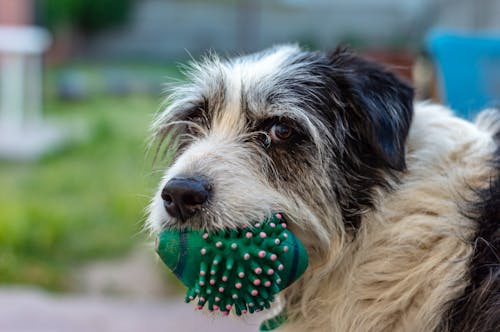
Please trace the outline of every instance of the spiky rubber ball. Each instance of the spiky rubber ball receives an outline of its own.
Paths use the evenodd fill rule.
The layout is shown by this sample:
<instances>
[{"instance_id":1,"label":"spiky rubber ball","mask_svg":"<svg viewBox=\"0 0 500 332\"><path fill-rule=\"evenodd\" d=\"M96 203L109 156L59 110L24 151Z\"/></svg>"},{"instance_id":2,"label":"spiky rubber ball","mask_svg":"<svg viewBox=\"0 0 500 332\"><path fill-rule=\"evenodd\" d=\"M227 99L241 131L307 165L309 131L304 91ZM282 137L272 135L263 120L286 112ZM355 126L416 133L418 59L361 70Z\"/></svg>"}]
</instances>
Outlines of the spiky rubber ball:
<instances>
[{"instance_id":1,"label":"spiky rubber ball","mask_svg":"<svg viewBox=\"0 0 500 332\"><path fill-rule=\"evenodd\" d=\"M298 279L306 270L308 263L307 253L303 245L287 228L287 224L279 213L266 220L240 229L212 232L167 229L160 233L157 240L156 250L163 261L188 288L185 298L186 302L197 301L197 309L203 309L206 305L210 311L220 311L227 316L232 311L237 315L256 312L269 308L276 294Z\"/></svg>"}]
</instances>

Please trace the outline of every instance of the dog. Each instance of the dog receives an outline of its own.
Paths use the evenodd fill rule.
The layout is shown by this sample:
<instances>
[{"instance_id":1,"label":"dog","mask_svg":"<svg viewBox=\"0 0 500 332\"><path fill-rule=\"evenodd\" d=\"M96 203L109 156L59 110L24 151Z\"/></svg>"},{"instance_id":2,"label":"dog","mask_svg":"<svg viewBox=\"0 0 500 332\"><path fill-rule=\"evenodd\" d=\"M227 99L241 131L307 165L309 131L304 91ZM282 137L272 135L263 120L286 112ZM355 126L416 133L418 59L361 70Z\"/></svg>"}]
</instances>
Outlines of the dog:
<instances>
[{"instance_id":1,"label":"dog","mask_svg":"<svg viewBox=\"0 0 500 332\"><path fill-rule=\"evenodd\" d=\"M499 331L500 318L500 113L493 109L481 112L474 123L457 118L445 107L430 103L414 103L412 88L385 68L342 48L329 53L305 51L294 45L283 45L255 54L224 60L212 54L191 66L188 73L189 81L174 88L165 111L159 114L153 125L157 154L171 161L149 206L147 226L154 233L167 227L217 229L238 228L250 221L261 220L275 211L281 212L307 249L311 265L301 278L279 295L289 317L278 331L443 331Z\"/></svg>"}]
</instances>

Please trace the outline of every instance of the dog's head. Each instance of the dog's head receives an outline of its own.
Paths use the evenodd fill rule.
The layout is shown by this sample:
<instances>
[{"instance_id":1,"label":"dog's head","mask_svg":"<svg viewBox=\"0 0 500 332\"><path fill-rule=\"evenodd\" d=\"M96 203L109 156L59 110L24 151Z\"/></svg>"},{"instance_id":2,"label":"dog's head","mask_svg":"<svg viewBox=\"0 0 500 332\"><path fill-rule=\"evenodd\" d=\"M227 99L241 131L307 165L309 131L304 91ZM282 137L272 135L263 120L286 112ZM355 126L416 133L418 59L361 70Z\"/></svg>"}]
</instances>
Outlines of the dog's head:
<instances>
[{"instance_id":1,"label":"dog's head","mask_svg":"<svg viewBox=\"0 0 500 332\"><path fill-rule=\"evenodd\" d=\"M252 55L225 61L213 56L193 65L189 73L189 82L176 88L165 111L159 116L155 124L155 137L168 146L166 150L173 162L166 171L150 207L148 225L154 232L166 227L197 227L210 229L233 228L263 219L273 211L279 211L305 238L306 246L325 246L356 229L364 212L373 206L374 193L380 188L387 188L396 174L405 169L404 145L412 117L413 90L383 68L341 49L332 53L306 52L294 46L283 46Z\"/></svg>"}]
</instances>

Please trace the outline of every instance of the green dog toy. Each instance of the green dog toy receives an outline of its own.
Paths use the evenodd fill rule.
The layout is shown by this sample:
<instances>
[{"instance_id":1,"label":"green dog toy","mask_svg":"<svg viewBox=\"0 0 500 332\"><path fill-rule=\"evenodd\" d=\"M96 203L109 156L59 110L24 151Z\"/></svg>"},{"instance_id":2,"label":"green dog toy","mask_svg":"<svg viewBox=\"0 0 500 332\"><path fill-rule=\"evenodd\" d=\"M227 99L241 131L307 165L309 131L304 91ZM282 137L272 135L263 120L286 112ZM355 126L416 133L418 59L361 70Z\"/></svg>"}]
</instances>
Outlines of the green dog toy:
<instances>
[{"instance_id":1,"label":"green dog toy","mask_svg":"<svg viewBox=\"0 0 500 332\"><path fill-rule=\"evenodd\" d=\"M269 308L275 294L287 287L302 275L307 268L308 260L306 250L299 240L287 229L287 225L279 213L263 222L237 230L221 231L210 233L192 230L174 230L168 229L159 234L156 249L162 260L187 287L186 302L194 301L197 296L197 308L201 310L206 304L210 311L219 310L226 316L232 309L238 315L257 312Z\"/></svg>"}]
</instances>

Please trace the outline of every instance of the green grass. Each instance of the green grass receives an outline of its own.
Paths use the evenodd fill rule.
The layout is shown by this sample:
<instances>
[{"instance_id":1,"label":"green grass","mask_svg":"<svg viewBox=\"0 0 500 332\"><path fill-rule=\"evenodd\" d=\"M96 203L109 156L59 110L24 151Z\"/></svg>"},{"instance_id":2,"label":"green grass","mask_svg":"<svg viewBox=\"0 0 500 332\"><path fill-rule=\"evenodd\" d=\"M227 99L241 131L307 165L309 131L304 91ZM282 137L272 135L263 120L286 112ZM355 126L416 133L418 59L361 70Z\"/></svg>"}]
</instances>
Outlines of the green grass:
<instances>
[{"instance_id":1,"label":"green grass","mask_svg":"<svg viewBox=\"0 0 500 332\"><path fill-rule=\"evenodd\" d=\"M160 99L139 96L123 97L100 97L78 102L66 102L49 99L45 108L50 117L56 117L70 123L83 123L88 130L88 138L82 142L71 144L35 163L14 163L0 162L0 283L22 283L38 285L49 289L60 290L71 288L72 283L70 272L72 268L92 259L122 255L145 237L141 232L145 207L159 177L158 173L154 174L151 158L146 159L145 152L148 129L153 113L158 109Z\"/></svg>"}]
</instances>

